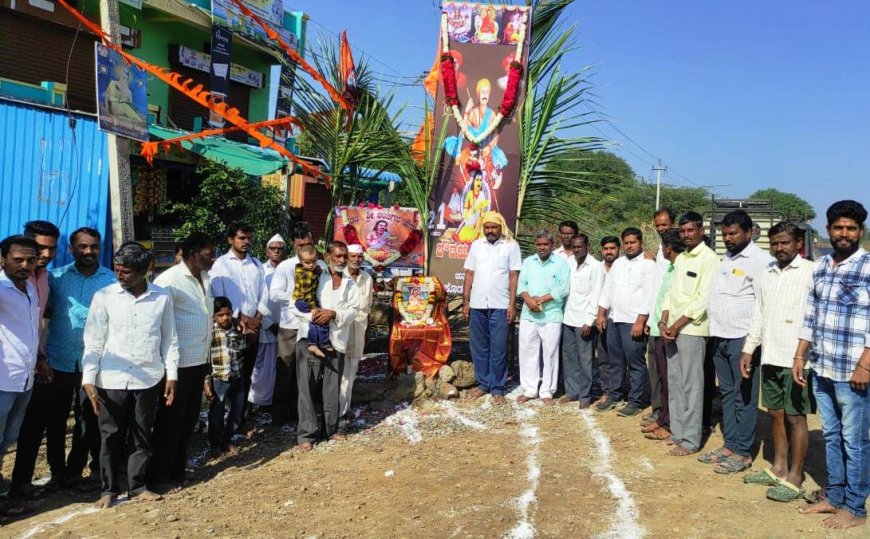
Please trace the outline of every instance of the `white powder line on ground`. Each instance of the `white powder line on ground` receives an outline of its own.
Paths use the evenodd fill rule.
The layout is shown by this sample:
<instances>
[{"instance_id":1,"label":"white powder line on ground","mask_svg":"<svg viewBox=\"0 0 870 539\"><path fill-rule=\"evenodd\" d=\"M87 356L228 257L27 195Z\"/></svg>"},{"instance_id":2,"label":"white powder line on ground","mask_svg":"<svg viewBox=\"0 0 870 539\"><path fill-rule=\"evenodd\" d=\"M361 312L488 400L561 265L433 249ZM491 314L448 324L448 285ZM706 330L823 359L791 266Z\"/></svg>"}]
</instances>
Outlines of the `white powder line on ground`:
<instances>
[{"instance_id":1,"label":"white powder line on ground","mask_svg":"<svg viewBox=\"0 0 870 539\"><path fill-rule=\"evenodd\" d=\"M478 431L487 430L488 427L484 424L478 421L468 418L459 412L452 401L441 402L441 407L447 410L448 416L462 424Z\"/></svg>"},{"instance_id":2,"label":"white powder line on ground","mask_svg":"<svg viewBox=\"0 0 870 539\"><path fill-rule=\"evenodd\" d=\"M609 440L607 436L598 426L590 410L584 410L580 414L588 429L597 447L599 455L599 463L593 474L606 480L610 493L617 500L618 504L610 529L598 537L605 539L641 539L645 534L645 530L638 522L638 511L634 500L624 483L613 470L611 459L612 454Z\"/></svg>"},{"instance_id":3,"label":"white powder line on ground","mask_svg":"<svg viewBox=\"0 0 870 539\"><path fill-rule=\"evenodd\" d=\"M412 444L416 444L422 441L423 437L418 427L419 424L416 411L410 407L402 410L394 414L386 419L385 424L392 426L398 426L408 440Z\"/></svg>"},{"instance_id":4,"label":"white powder line on ground","mask_svg":"<svg viewBox=\"0 0 870 539\"><path fill-rule=\"evenodd\" d=\"M65 523L76 517L98 512L101 510L95 507L90 507L73 511L65 514L52 521L36 525L27 530L21 537L21 539L28 539L44 531L46 527L60 525Z\"/></svg>"},{"instance_id":5,"label":"white powder line on ground","mask_svg":"<svg viewBox=\"0 0 870 539\"><path fill-rule=\"evenodd\" d=\"M530 420L537 414L531 407L521 407L515 404L515 395L509 395L509 399L513 404L516 416L520 429L520 434L526 445L530 447L529 452L526 458L528 487L520 496L517 501L518 512L520 517L518 523L506 536L511 539L530 539L535 537L536 531L529 515L531 505L537 500L536 493L540 479L541 471L538 461L539 446L541 441L537 427L531 424Z\"/></svg>"}]
</instances>

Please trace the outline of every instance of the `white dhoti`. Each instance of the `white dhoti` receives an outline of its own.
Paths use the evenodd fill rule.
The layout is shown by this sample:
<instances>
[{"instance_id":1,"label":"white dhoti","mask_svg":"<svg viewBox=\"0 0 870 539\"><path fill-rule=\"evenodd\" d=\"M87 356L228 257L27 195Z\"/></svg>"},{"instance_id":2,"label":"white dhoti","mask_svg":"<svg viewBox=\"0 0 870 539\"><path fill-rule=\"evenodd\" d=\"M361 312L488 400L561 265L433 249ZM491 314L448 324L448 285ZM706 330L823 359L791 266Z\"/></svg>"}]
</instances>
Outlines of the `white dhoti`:
<instances>
[{"instance_id":1,"label":"white dhoti","mask_svg":"<svg viewBox=\"0 0 870 539\"><path fill-rule=\"evenodd\" d=\"M352 398L352 391L353 385L360 361L364 350L367 325L367 317L362 321L356 320L352 323L352 327L350 332L340 387L339 402L339 417L344 416L349 410Z\"/></svg>"},{"instance_id":2,"label":"white dhoti","mask_svg":"<svg viewBox=\"0 0 870 539\"><path fill-rule=\"evenodd\" d=\"M267 405L271 405L275 385L277 358L277 342L264 343L260 342L258 349L258 353L251 378L251 385L248 400L251 404L262 406Z\"/></svg>"},{"instance_id":3,"label":"white dhoti","mask_svg":"<svg viewBox=\"0 0 870 539\"><path fill-rule=\"evenodd\" d=\"M524 395L529 398L552 398L557 388L559 364L558 354L561 334L561 323L538 323L527 320L521 318L519 329L519 352L520 384ZM543 372L541 368L541 351L543 355Z\"/></svg>"}]
</instances>

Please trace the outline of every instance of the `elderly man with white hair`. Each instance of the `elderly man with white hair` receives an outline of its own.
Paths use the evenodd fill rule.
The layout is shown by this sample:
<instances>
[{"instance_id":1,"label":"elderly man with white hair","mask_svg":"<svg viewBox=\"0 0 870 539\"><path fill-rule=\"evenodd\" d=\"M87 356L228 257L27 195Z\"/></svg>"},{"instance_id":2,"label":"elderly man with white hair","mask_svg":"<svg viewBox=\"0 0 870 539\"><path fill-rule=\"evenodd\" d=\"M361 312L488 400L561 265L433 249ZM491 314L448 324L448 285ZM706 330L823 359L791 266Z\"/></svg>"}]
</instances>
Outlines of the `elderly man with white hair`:
<instances>
[{"instance_id":1,"label":"elderly man with white hair","mask_svg":"<svg viewBox=\"0 0 870 539\"><path fill-rule=\"evenodd\" d=\"M251 378L251 387L248 397L248 402L257 406L271 406L275 388L278 348L278 339L277 334L281 308L279 304L271 300L268 293L263 293L258 311L264 314L259 334L258 352ZM280 234L276 234L268 240L266 247L266 254L267 260L263 265L265 280L265 290L268 291L275 271L279 264L285 259L286 245L284 240Z\"/></svg>"},{"instance_id":2,"label":"elderly man with white hair","mask_svg":"<svg viewBox=\"0 0 870 539\"><path fill-rule=\"evenodd\" d=\"M339 417L346 418L351 404L352 390L359 363L364 352L367 324L373 301L373 279L362 267L364 259L363 250L359 244L350 244L348 248L348 265L345 272L355 283L359 291L359 307L355 318L351 325L346 354L340 387L339 402Z\"/></svg>"}]
</instances>

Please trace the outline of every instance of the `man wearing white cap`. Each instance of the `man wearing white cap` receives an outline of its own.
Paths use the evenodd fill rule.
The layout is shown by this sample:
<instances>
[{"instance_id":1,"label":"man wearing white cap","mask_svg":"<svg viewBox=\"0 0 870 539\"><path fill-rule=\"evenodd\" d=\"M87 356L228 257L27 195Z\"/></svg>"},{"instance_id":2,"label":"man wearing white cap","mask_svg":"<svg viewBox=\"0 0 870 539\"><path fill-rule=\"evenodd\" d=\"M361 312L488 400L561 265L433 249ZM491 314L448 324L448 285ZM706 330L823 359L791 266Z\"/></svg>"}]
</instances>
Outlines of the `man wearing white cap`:
<instances>
[{"instance_id":1,"label":"man wearing white cap","mask_svg":"<svg viewBox=\"0 0 870 539\"><path fill-rule=\"evenodd\" d=\"M257 406L268 406L272 404L273 393L275 388L278 347L278 339L277 334L280 315L280 305L271 300L267 291L261 298L259 312L264 314L259 335L258 353L251 378L251 387L248 397L248 402ZM276 268L284 260L286 250L284 240L280 234L276 234L267 241L266 250L267 261L263 265L265 277L265 290L268 291Z\"/></svg>"},{"instance_id":2,"label":"man wearing white cap","mask_svg":"<svg viewBox=\"0 0 870 539\"><path fill-rule=\"evenodd\" d=\"M359 244L350 244L348 248L348 266L345 273L353 279L360 293L359 308L356 316L351 325L340 388L339 403L339 417L346 416L350 407L353 383L356 375L359 363L364 351L367 324L373 298L373 278L361 268L364 260L363 249Z\"/></svg>"}]
</instances>

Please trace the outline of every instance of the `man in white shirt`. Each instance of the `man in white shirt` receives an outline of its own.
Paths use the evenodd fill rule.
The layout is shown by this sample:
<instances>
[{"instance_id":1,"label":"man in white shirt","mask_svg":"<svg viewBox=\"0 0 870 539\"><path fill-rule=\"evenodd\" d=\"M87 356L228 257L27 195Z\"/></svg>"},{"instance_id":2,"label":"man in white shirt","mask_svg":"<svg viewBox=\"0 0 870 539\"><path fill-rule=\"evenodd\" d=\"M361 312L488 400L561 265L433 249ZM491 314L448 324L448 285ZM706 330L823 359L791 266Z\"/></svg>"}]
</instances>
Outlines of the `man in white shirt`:
<instances>
[{"instance_id":1,"label":"man in white shirt","mask_svg":"<svg viewBox=\"0 0 870 539\"><path fill-rule=\"evenodd\" d=\"M573 259L568 261L570 272L570 290L563 317L562 336L562 360L564 372L565 394L562 402L579 402L579 409L586 409L591 405L592 372L597 331L595 323L600 294L604 284L605 275L602 263L588 255L588 236L581 233L573 238L571 244Z\"/></svg>"},{"instance_id":2,"label":"man in white shirt","mask_svg":"<svg viewBox=\"0 0 870 539\"><path fill-rule=\"evenodd\" d=\"M617 413L621 416L628 417L636 415L649 405L649 382L645 356L647 337L644 330L649 313L649 306L654 284L655 264L643 256L643 234L638 228L628 227L621 234L624 255L615 261L608 275L599 303L597 322L599 330L608 329L607 345L610 375L607 399L596 406L596 410L603 412L614 408L621 399L621 388L627 378L629 381L628 404Z\"/></svg>"},{"instance_id":3,"label":"man in white shirt","mask_svg":"<svg viewBox=\"0 0 870 539\"><path fill-rule=\"evenodd\" d=\"M294 256L280 263L273 274L268 289L269 300L279 306L278 325L278 353L275 386L272 402L272 421L274 426L282 426L289 422L292 427L298 422L297 404L298 398L298 386L296 376L296 348L297 336L300 324L298 318L290 312L289 305L292 301L294 274L295 267L299 262L298 250L307 245L313 245L312 231L302 224L293 231L293 242ZM322 261L317 261L324 273L328 268Z\"/></svg>"},{"instance_id":4,"label":"man in white shirt","mask_svg":"<svg viewBox=\"0 0 870 539\"><path fill-rule=\"evenodd\" d=\"M463 289L463 313L469 322L470 348L477 385L468 394L468 399L475 399L492 393L493 402L500 405L506 403L504 395L507 378L507 351L510 325L515 317L515 301L519 272L522 266L521 252L502 216L495 211L484 213L482 220L483 236L472 243L464 264L465 274Z\"/></svg>"},{"instance_id":5,"label":"man in white shirt","mask_svg":"<svg viewBox=\"0 0 870 539\"><path fill-rule=\"evenodd\" d=\"M40 309L36 287L30 280L37 261L39 246L32 238L21 236L11 236L0 242L4 269L0 273L0 465L9 446L17 441L19 432L32 392L39 345Z\"/></svg>"},{"instance_id":6,"label":"man in white shirt","mask_svg":"<svg viewBox=\"0 0 870 539\"><path fill-rule=\"evenodd\" d=\"M760 249L751 239L753 224L748 214L740 209L724 216L720 230L727 251L715 278L707 312L714 351L714 364L722 396L723 432L724 442L723 447L698 458L701 462L716 463L715 471L720 474L737 473L751 466L751 449L755 439L759 377L758 369L753 368L750 379L744 379L740 369L740 359L745 337L748 333L759 291L760 279L772 259L769 254ZM753 367L757 365L760 355L758 350Z\"/></svg>"},{"instance_id":7,"label":"man in white shirt","mask_svg":"<svg viewBox=\"0 0 870 539\"><path fill-rule=\"evenodd\" d=\"M277 267L285 258L285 242L279 234L275 234L267 243L266 248L267 261L264 265L264 290L261 296L261 303L258 311L263 314L260 331L257 355L251 378L251 387L248 396L248 402L256 406L271 406L273 401L277 370L278 340L278 331L281 306L270 299L268 291ZM275 423L273 415L271 420Z\"/></svg>"},{"instance_id":8,"label":"man in white shirt","mask_svg":"<svg viewBox=\"0 0 870 539\"><path fill-rule=\"evenodd\" d=\"M328 271L321 274L317 289L317 302L319 306L306 313L299 311L292 300L292 293L294 285L294 271L289 271L287 288L289 296L279 293L275 300L288 306L290 313L302 321L328 325L330 342L335 350L327 352L325 358L318 359L308 351L307 332L297 332L297 343L296 356L299 418L297 430L297 438L299 449L304 452L312 450L314 444L320 437L333 441L341 441L346 437L337 431L339 410L339 392L345 357L352 324L358 311L359 301L359 290L352 279L344 273L347 265L347 247L343 242L333 241L328 246ZM321 395L323 423L319 422L314 396L317 392Z\"/></svg>"},{"instance_id":9,"label":"man in white shirt","mask_svg":"<svg viewBox=\"0 0 870 539\"><path fill-rule=\"evenodd\" d=\"M146 487L146 471L153 452L152 430L161 393L166 400L166 406L172 406L176 389L179 354L172 295L164 289L147 282L145 278L151 262L151 253L138 243L126 241L113 256L114 268L118 282L102 289L94 295L85 327L82 385L98 418L102 444L100 457L101 467L102 493L97 508L109 508L125 486L132 497L147 501L158 500L162 497ZM127 449L131 440L132 452Z\"/></svg>"},{"instance_id":10,"label":"man in white shirt","mask_svg":"<svg viewBox=\"0 0 870 539\"><path fill-rule=\"evenodd\" d=\"M559 223L559 233L561 244L558 248L554 250L554 254L561 256L565 260L570 262L570 260L573 256L572 246L572 240L579 232L579 225L574 221L566 220Z\"/></svg>"},{"instance_id":11,"label":"man in white shirt","mask_svg":"<svg viewBox=\"0 0 870 539\"><path fill-rule=\"evenodd\" d=\"M345 272L354 282L359 290L359 307L355 318L351 325L341 383L339 399L339 416L343 418L348 414L351 402L352 390L359 363L364 352L367 324L373 301L373 279L362 267L364 259L362 247L358 244L348 245L348 264Z\"/></svg>"},{"instance_id":12,"label":"man in white shirt","mask_svg":"<svg viewBox=\"0 0 870 539\"><path fill-rule=\"evenodd\" d=\"M259 312L262 295L265 290L265 273L262 263L250 254L252 230L247 224L235 223L229 227L226 237L230 248L228 252L217 259L210 272L212 297L224 296L230 300L234 309L234 317L237 318L244 334L248 336L250 346L244 352L243 376L245 387L245 403L250 389L251 375L256 361L258 337L262 323L263 313Z\"/></svg>"},{"instance_id":13,"label":"man in white shirt","mask_svg":"<svg viewBox=\"0 0 870 539\"><path fill-rule=\"evenodd\" d=\"M162 400L155 420L154 429L154 454L148 468L148 484L159 492L166 492L184 483L187 458L186 450L198 420L202 402L202 387L209 370L208 358L211 341L212 320L214 299L210 292L209 269L213 266L215 250L211 240L203 233L193 233L181 243L182 262L166 270L154 280L154 284L167 290L173 298L173 309L179 349L178 378L174 400L170 407Z\"/></svg>"},{"instance_id":14,"label":"man in white shirt","mask_svg":"<svg viewBox=\"0 0 870 539\"><path fill-rule=\"evenodd\" d=\"M744 343L740 360L741 371L745 380L752 377L754 351L762 344L761 369L762 403L769 411L774 447L774 460L772 468L744 476L744 483L770 485L767 496L777 501L791 501L799 497L804 477L803 470L808 448L808 434L807 415L815 412L815 403L808 386L800 387L792 378L793 351L799 336L807 296L813 283L813 274L816 264L803 258L798 254L803 247L803 234L795 223L781 222L770 228L768 233L772 253L776 259L760 277L761 282L750 329ZM810 372L806 371L805 378L810 379ZM791 466L788 458L791 450Z\"/></svg>"}]
</instances>

